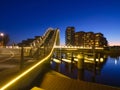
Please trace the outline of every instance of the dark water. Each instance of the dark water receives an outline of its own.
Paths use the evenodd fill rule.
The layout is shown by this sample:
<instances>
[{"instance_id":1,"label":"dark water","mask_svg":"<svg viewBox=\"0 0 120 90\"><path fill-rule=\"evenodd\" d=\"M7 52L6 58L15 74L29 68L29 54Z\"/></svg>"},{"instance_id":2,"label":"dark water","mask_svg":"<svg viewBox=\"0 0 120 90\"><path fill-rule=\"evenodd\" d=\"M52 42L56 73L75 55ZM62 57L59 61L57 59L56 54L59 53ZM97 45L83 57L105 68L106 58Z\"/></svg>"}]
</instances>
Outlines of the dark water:
<instances>
[{"instance_id":1,"label":"dark water","mask_svg":"<svg viewBox=\"0 0 120 90\"><path fill-rule=\"evenodd\" d=\"M113 58L109 56L104 60L105 61L101 64L99 64L95 66L94 64L90 63L84 63L84 69L80 70L78 70L77 65L75 62L74 64L62 62L61 63L57 63L53 61L52 60L51 65L52 69L65 75L70 77L74 79L78 79L90 82L98 83L102 84L116 87L120 87L120 57L115 57Z\"/></svg>"}]
</instances>

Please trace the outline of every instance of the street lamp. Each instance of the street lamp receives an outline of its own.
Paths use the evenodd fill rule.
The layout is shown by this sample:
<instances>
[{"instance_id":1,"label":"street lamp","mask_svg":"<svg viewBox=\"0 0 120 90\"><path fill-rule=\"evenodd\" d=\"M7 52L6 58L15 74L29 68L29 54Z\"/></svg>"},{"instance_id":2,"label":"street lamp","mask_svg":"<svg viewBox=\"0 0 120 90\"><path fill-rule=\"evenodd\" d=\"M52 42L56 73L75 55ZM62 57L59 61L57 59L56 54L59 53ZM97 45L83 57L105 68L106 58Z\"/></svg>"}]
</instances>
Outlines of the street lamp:
<instances>
[{"instance_id":1,"label":"street lamp","mask_svg":"<svg viewBox=\"0 0 120 90\"><path fill-rule=\"evenodd\" d=\"M4 38L4 33L0 33L1 38L2 36L2 42L1 40L2 43L2 47L4 43L3 36Z\"/></svg>"},{"instance_id":2,"label":"street lamp","mask_svg":"<svg viewBox=\"0 0 120 90\"><path fill-rule=\"evenodd\" d=\"M4 33L0 33L1 36L4 36Z\"/></svg>"}]
</instances>

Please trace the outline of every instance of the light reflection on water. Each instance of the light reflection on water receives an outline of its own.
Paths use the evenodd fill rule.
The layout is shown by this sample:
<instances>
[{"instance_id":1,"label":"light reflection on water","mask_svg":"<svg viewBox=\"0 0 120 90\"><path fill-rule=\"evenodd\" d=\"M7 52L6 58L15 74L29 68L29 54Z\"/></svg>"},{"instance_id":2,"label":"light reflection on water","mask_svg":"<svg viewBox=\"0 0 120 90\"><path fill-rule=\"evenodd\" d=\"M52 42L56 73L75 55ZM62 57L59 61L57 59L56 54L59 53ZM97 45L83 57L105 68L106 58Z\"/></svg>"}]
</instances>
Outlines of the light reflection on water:
<instances>
[{"instance_id":1,"label":"light reflection on water","mask_svg":"<svg viewBox=\"0 0 120 90\"><path fill-rule=\"evenodd\" d=\"M52 69L65 75L70 77L74 79L78 79L91 82L99 83L112 86L119 87L120 87L120 57L111 57L109 56L102 65L98 65L96 68L93 64L87 63L84 64L84 69L82 70L78 70L77 67L77 63L72 63L74 64L64 62L58 63L57 63L53 61L51 61L51 65Z\"/></svg>"}]
</instances>

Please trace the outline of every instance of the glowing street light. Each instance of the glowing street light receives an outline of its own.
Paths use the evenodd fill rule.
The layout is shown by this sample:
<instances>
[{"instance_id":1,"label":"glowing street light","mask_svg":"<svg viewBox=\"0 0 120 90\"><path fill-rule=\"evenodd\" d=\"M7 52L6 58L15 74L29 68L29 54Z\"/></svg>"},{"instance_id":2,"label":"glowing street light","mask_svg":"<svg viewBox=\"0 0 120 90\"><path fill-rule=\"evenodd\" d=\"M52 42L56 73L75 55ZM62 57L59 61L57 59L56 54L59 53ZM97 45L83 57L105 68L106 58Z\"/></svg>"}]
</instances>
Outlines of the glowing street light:
<instances>
[{"instance_id":1,"label":"glowing street light","mask_svg":"<svg viewBox=\"0 0 120 90\"><path fill-rule=\"evenodd\" d=\"M1 35L3 38L4 34L5 33L0 33L0 37Z\"/></svg>"},{"instance_id":2,"label":"glowing street light","mask_svg":"<svg viewBox=\"0 0 120 90\"><path fill-rule=\"evenodd\" d=\"M4 43L3 36L4 38L4 33L0 33L0 35L2 38L2 47Z\"/></svg>"}]
</instances>

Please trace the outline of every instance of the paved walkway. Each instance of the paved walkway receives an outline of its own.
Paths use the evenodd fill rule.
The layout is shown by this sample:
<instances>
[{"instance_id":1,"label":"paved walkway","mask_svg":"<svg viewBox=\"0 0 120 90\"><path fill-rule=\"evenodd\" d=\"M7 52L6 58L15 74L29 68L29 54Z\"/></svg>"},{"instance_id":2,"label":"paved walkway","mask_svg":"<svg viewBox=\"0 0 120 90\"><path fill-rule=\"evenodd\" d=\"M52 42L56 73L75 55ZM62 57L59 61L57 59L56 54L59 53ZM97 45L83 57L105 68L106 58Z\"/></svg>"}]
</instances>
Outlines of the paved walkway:
<instances>
[{"instance_id":1,"label":"paved walkway","mask_svg":"<svg viewBox=\"0 0 120 90\"><path fill-rule=\"evenodd\" d=\"M40 86L41 87L34 87L30 90L120 90L120 88L117 88L109 86L99 84L88 82L83 81L79 80L72 79L59 73L52 71L47 73L45 74L47 75L45 75L43 80Z\"/></svg>"}]
</instances>

